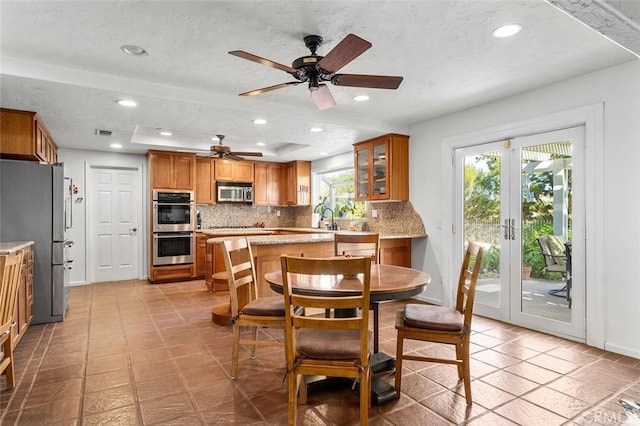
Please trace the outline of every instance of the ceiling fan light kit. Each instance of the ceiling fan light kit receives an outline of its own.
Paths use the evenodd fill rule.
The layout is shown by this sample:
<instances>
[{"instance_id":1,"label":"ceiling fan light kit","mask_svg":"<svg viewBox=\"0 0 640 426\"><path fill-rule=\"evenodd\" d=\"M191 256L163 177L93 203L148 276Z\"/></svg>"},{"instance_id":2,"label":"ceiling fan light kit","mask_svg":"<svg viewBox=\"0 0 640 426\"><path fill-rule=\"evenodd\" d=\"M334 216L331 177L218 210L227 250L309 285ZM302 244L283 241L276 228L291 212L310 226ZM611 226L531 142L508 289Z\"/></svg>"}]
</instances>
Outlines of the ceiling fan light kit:
<instances>
[{"instance_id":1,"label":"ceiling fan light kit","mask_svg":"<svg viewBox=\"0 0 640 426\"><path fill-rule=\"evenodd\" d=\"M335 101L325 81L337 86L343 86L388 89L397 89L404 77L396 76L389 76L354 74L337 74L337 71L344 67L371 47L371 43L353 34L349 34L344 38L325 56L316 55L317 50L323 42L323 37L316 35L306 35L303 41L312 54L295 59L290 67L244 51L237 50L228 52L229 54L274 68L286 72L296 79L296 80L241 93L240 96L254 96L289 86L307 82L308 88L317 107L322 110L335 106Z\"/></svg>"}]
</instances>

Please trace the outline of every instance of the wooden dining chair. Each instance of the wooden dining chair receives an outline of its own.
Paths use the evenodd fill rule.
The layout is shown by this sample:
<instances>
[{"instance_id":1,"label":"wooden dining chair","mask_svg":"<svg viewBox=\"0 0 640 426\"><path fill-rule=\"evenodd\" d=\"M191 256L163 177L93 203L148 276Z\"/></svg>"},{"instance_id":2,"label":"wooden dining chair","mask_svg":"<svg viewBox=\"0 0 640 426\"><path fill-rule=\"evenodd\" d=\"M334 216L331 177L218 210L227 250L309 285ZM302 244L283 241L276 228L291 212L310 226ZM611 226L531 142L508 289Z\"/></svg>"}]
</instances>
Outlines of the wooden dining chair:
<instances>
[{"instance_id":1,"label":"wooden dining chair","mask_svg":"<svg viewBox=\"0 0 640 426\"><path fill-rule=\"evenodd\" d=\"M286 310L285 347L287 367L288 401L288 413L289 425L296 425L298 391L302 402L306 402L306 383L303 376L320 376L352 378L359 381L360 389L360 419L362 426L367 424L371 398L369 361L371 352L371 340L368 325L369 314L371 261L371 257L337 258L313 258L293 257L282 255L281 261L284 301ZM347 296L317 296L297 294L293 292L290 274L319 275L331 276L342 275L334 284L354 289L354 294ZM305 308L337 309L354 310L357 316L345 318L328 318L321 316L304 316Z\"/></svg>"},{"instance_id":2,"label":"wooden dining chair","mask_svg":"<svg viewBox=\"0 0 640 426\"><path fill-rule=\"evenodd\" d=\"M12 328L14 324L15 309L18 295L18 288L21 277L22 259L23 255L22 250L12 255L4 255L0 256L0 273L2 274L0 278L0 344L2 347L2 358L0 358L0 373L6 376L7 389L12 389L15 383L14 364L12 337Z\"/></svg>"},{"instance_id":3,"label":"wooden dining chair","mask_svg":"<svg viewBox=\"0 0 640 426\"><path fill-rule=\"evenodd\" d=\"M336 233L334 236L334 254L337 256L370 256L373 263L379 263L379 257L380 253L379 248L379 233Z\"/></svg>"},{"instance_id":4,"label":"wooden dining chair","mask_svg":"<svg viewBox=\"0 0 640 426\"><path fill-rule=\"evenodd\" d=\"M334 236L334 254L337 256L370 256L373 263L380 263L380 241L378 233L336 233ZM379 302L372 302L370 308L373 313L374 330L379 330ZM374 333L374 353L378 353L379 343L379 338L378 333ZM328 317L330 314L330 310L327 310L324 315Z\"/></svg>"},{"instance_id":5,"label":"wooden dining chair","mask_svg":"<svg viewBox=\"0 0 640 426\"><path fill-rule=\"evenodd\" d=\"M258 298L257 285L255 273L254 260L250 244L246 238L237 238L223 241L222 246L228 280L231 309L231 318L230 322L233 332L231 379L235 379L237 375L240 348L241 344L251 346L251 358L255 360L256 346L283 346L282 342L271 340L258 340L258 328L267 327L283 328L285 320L284 300L281 295ZM241 327L251 327L251 339L241 338Z\"/></svg>"},{"instance_id":6,"label":"wooden dining chair","mask_svg":"<svg viewBox=\"0 0 640 426\"><path fill-rule=\"evenodd\" d=\"M397 344L396 359L395 387L399 398L401 390L402 366L404 360L456 364L459 378L464 381L465 394L467 405L472 405L469 358L469 351L472 315L476 286L483 253L483 249L477 244L469 242L466 251L460 271L455 308L420 304L407 304L403 310L396 313ZM456 355L455 359L427 357L402 353L405 339L424 341L454 345Z\"/></svg>"}]
</instances>

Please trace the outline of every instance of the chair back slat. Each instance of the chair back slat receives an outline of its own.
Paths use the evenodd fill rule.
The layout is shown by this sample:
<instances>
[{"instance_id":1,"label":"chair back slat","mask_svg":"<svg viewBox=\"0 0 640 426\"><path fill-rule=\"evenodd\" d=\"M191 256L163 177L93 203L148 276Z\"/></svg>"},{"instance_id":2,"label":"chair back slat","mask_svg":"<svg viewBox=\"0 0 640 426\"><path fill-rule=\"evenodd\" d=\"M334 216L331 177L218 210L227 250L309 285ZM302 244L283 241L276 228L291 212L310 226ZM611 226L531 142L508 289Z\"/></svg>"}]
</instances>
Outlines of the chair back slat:
<instances>
[{"instance_id":1,"label":"chair back slat","mask_svg":"<svg viewBox=\"0 0 640 426\"><path fill-rule=\"evenodd\" d=\"M342 233L336 233L334 236L334 255L339 256L349 255L352 256L368 256L372 258L373 263L379 263L379 259L380 251L379 234L375 233L362 234Z\"/></svg>"}]
</instances>

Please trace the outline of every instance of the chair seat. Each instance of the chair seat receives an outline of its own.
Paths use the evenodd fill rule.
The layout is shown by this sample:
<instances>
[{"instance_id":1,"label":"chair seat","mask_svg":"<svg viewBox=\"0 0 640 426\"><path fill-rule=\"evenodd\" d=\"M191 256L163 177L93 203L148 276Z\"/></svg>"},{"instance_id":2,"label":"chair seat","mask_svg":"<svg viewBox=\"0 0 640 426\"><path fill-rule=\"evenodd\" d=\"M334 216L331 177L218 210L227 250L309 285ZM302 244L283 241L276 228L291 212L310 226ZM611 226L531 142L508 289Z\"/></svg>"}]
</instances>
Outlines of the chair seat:
<instances>
[{"instance_id":1,"label":"chair seat","mask_svg":"<svg viewBox=\"0 0 640 426\"><path fill-rule=\"evenodd\" d=\"M284 303L282 296L272 296L268 297L265 297L254 300L245 305L241 313L245 315L262 316L285 316Z\"/></svg>"},{"instance_id":2,"label":"chair seat","mask_svg":"<svg viewBox=\"0 0 640 426\"><path fill-rule=\"evenodd\" d=\"M326 359L341 360L356 359L360 358L360 330L334 330L304 329L298 329L296 336L296 348L299 353L308 358L317 359ZM368 352L372 353L372 332L368 331Z\"/></svg>"},{"instance_id":3,"label":"chair seat","mask_svg":"<svg viewBox=\"0 0 640 426\"><path fill-rule=\"evenodd\" d=\"M449 307L433 306L414 304L406 304L404 311L404 320L407 325L414 327L434 330L449 331L462 331L464 323L464 315L453 308Z\"/></svg>"}]
</instances>

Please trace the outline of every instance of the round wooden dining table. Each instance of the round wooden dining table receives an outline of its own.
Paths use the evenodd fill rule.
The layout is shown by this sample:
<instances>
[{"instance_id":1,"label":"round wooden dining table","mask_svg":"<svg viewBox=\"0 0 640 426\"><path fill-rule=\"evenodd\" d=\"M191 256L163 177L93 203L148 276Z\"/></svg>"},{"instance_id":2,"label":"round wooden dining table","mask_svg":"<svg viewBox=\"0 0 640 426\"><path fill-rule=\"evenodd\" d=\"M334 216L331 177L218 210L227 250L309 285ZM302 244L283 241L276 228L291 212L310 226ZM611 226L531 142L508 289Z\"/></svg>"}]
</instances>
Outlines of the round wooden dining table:
<instances>
[{"instance_id":1,"label":"round wooden dining table","mask_svg":"<svg viewBox=\"0 0 640 426\"><path fill-rule=\"evenodd\" d=\"M370 297L372 302L377 302L407 298L422 293L431 280L430 275L420 270L398 266L379 264L372 264L370 282ZM340 275L323 275L315 276L300 274L291 274L289 279L294 293L321 296L346 296L352 294L358 294L362 289L360 280L356 277L347 277ZM277 269L266 273L264 277L274 291L282 294L282 277L281 270Z\"/></svg>"},{"instance_id":2,"label":"round wooden dining table","mask_svg":"<svg viewBox=\"0 0 640 426\"><path fill-rule=\"evenodd\" d=\"M372 304L380 302L407 298L422 293L431 280L430 275L422 271L405 267L372 263L370 281L370 297ZM362 284L358 276L322 275L289 274L289 279L294 293L305 295L324 296L346 296L362 292ZM372 374L371 378L372 396L372 402L376 405L395 399L398 395L393 387ZM376 343L371 362L372 373L392 368L395 364L393 357L378 351L378 323L374 320L374 339ZM283 285L281 269L268 272L263 276L273 290L281 294ZM314 384L319 382L307 380L308 392L312 392ZM347 314L343 316L350 316L354 314ZM318 385L319 389L325 385Z\"/></svg>"}]
</instances>

